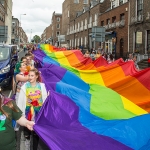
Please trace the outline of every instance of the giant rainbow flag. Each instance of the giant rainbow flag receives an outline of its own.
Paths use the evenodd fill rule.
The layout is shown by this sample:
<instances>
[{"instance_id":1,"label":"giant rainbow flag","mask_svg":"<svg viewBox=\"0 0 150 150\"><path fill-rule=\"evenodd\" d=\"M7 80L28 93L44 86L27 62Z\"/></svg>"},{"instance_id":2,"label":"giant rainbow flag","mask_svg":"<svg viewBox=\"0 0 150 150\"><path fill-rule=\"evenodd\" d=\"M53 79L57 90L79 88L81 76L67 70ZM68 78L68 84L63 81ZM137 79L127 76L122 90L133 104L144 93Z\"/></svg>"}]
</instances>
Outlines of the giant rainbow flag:
<instances>
[{"instance_id":1,"label":"giant rainbow flag","mask_svg":"<svg viewBox=\"0 0 150 150\"><path fill-rule=\"evenodd\" d=\"M111 64L109 64L101 57L94 62L89 58L84 58L81 52L77 50L73 50L69 51L65 50L63 51L55 48L50 45L40 45L38 50L34 51L35 59L41 63L41 67L39 69L42 74L43 82L46 84L47 90L50 90L50 95L47 99L42 108L36 121L36 124L34 128L37 133L52 150L129 150L127 149L143 150L150 149L150 116L148 113L150 110L150 84L149 79L150 73L150 69L146 69L141 71L137 71L134 66L133 62L125 62L121 59L118 60Z\"/></svg>"}]
</instances>

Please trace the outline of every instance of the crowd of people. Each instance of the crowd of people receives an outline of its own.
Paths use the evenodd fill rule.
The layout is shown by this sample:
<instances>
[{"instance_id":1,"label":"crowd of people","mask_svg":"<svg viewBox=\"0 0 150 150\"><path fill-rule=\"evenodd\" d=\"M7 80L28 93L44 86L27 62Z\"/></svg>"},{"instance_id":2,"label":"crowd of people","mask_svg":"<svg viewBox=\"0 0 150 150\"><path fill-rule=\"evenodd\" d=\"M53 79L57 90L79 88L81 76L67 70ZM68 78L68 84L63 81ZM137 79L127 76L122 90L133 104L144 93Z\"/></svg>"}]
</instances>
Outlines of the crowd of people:
<instances>
[{"instance_id":1,"label":"crowd of people","mask_svg":"<svg viewBox=\"0 0 150 150\"><path fill-rule=\"evenodd\" d=\"M105 59L108 63L109 64L115 61L115 59L113 55L114 54L108 53L106 53L101 50L96 50L98 51L93 50L91 53L87 50L84 55L85 58L91 58L93 61L97 59L101 56Z\"/></svg>"},{"instance_id":2,"label":"crowd of people","mask_svg":"<svg viewBox=\"0 0 150 150\"><path fill-rule=\"evenodd\" d=\"M92 50L91 53L87 50L86 51L84 54L84 57L87 58L91 58L93 61L97 59L101 56L106 60L108 64L110 64L114 62L115 60L115 58L113 54L104 52L103 50L96 50L98 51ZM127 56L127 60L126 58L125 62L132 61L133 61L136 69L139 70L139 67L137 63L137 56L131 53Z\"/></svg>"},{"instance_id":3,"label":"crowd of people","mask_svg":"<svg viewBox=\"0 0 150 150\"><path fill-rule=\"evenodd\" d=\"M25 150L30 150L31 136L32 134L33 144L33 150L37 150L39 138L37 134L33 131L33 127L35 123L35 120L42 106L48 95L48 93L46 89L44 82L43 84L41 78L40 73L36 68L36 64L38 63L34 61L34 56L32 52L37 49L35 45L31 48L25 49L25 56L21 58L21 60L16 64L14 72L13 81L13 92L14 94L11 100L7 98L0 92L0 145L0 149L5 150L19 150L20 148L20 142L18 146L16 143L15 133L19 132L20 125L25 127L24 128L25 146Z\"/></svg>"}]
</instances>

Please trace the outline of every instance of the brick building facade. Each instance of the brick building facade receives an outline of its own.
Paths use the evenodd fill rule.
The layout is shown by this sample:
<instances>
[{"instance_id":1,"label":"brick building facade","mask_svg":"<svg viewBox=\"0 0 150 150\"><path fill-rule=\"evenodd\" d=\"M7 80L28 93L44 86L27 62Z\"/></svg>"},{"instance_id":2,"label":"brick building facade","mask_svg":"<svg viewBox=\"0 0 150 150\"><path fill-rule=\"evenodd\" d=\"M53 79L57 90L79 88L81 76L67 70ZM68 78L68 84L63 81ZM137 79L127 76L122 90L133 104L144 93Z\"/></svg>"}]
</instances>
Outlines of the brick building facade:
<instances>
[{"instance_id":1,"label":"brick building facade","mask_svg":"<svg viewBox=\"0 0 150 150\"><path fill-rule=\"evenodd\" d=\"M149 10L150 5L150 1L148 0L136 0L132 1L132 0L130 2L130 17L129 35L129 50L130 52L134 52L139 53L139 60L144 59L142 58L147 58L147 53L150 52L150 8Z\"/></svg>"},{"instance_id":2,"label":"brick building facade","mask_svg":"<svg viewBox=\"0 0 150 150\"><path fill-rule=\"evenodd\" d=\"M62 21L63 19L62 26L62 30L61 30L63 35L65 35L67 37L65 42L69 45L70 41L69 42L67 35L68 29L68 27L69 29L72 24L71 22L76 18L77 12L79 15L81 11L82 12L84 8L87 9L84 7L89 7L90 1L92 0L65 0L62 5Z\"/></svg>"},{"instance_id":3,"label":"brick building facade","mask_svg":"<svg viewBox=\"0 0 150 150\"><path fill-rule=\"evenodd\" d=\"M129 2L125 0L121 3L120 4L118 0L111 2L109 1L111 0L104 0L103 2L91 1L90 3L90 7L84 7L83 11L81 12L77 12L77 14L75 18L70 21L68 30L67 31L67 41L69 41L69 47L75 47L73 48L80 47L84 47L84 49L90 49L94 47L96 50L100 45L104 50L104 51L113 53L118 56L122 56L121 57L125 56L128 51L128 10ZM105 42L101 44L100 42L94 42L92 36L92 27L105 27L106 29L106 40Z\"/></svg>"},{"instance_id":4,"label":"brick building facade","mask_svg":"<svg viewBox=\"0 0 150 150\"><path fill-rule=\"evenodd\" d=\"M1 2L0 5L0 26L4 26L5 24L5 8L3 4Z\"/></svg>"},{"instance_id":5,"label":"brick building facade","mask_svg":"<svg viewBox=\"0 0 150 150\"><path fill-rule=\"evenodd\" d=\"M55 13L55 10L52 15L51 24L46 28L45 29L41 36L41 41L44 42L49 43L53 45L58 46L60 45L60 42L58 40L58 36L61 35L62 25L62 14L58 13Z\"/></svg>"},{"instance_id":6,"label":"brick building facade","mask_svg":"<svg viewBox=\"0 0 150 150\"><path fill-rule=\"evenodd\" d=\"M103 43L102 43L101 47L103 48L105 52L108 52L113 53L116 57L126 57L128 50L128 31L129 33L128 26L128 16L129 2L127 1L123 1L122 3L118 4L120 3L116 3L120 1L116 1L115 5L114 3L111 3L111 8L105 12L103 13L99 16L100 26L104 26L106 30L105 42Z\"/></svg>"},{"instance_id":7,"label":"brick building facade","mask_svg":"<svg viewBox=\"0 0 150 150\"><path fill-rule=\"evenodd\" d=\"M20 39L20 44L27 43L28 42L28 38L25 32L22 27L19 27L19 31Z\"/></svg>"},{"instance_id":8,"label":"brick building facade","mask_svg":"<svg viewBox=\"0 0 150 150\"><path fill-rule=\"evenodd\" d=\"M59 46L60 44L58 40L58 36L61 35L62 25L62 14L58 13L56 13L54 12L52 16L52 22L51 20L52 29L52 33L50 39L50 41L54 44L52 45Z\"/></svg>"},{"instance_id":9,"label":"brick building facade","mask_svg":"<svg viewBox=\"0 0 150 150\"><path fill-rule=\"evenodd\" d=\"M19 42L19 20L16 18L12 17L12 30L11 43L14 44L18 44Z\"/></svg>"},{"instance_id":10,"label":"brick building facade","mask_svg":"<svg viewBox=\"0 0 150 150\"><path fill-rule=\"evenodd\" d=\"M1 35L0 38L0 42L6 43L7 44L11 44L11 29L12 17L11 19L12 15L12 0L1 0L0 3L0 31Z\"/></svg>"},{"instance_id":11,"label":"brick building facade","mask_svg":"<svg viewBox=\"0 0 150 150\"><path fill-rule=\"evenodd\" d=\"M76 13L76 17L70 21L69 26L71 28L68 28L67 33L67 39L69 42L69 47L75 47L73 48L80 47L85 49L89 49L93 47L94 47L94 42L92 42L91 35L90 35L92 31L92 27L95 27L100 26L99 17L100 13L101 13L107 10L110 6L110 1L106 0L102 3L97 2L99 1L90 1L89 6L84 6L82 12L78 12ZM97 45L96 47L100 44L98 43L95 44Z\"/></svg>"},{"instance_id":12,"label":"brick building facade","mask_svg":"<svg viewBox=\"0 0 150 150\"><path fill-rule=\"evenodd\" d=\"M46 27L44 31L41 36L41 42L48 42L48 41L52 34L52 25L48 25L50 26Z\"/></svg>"}]
</instances>

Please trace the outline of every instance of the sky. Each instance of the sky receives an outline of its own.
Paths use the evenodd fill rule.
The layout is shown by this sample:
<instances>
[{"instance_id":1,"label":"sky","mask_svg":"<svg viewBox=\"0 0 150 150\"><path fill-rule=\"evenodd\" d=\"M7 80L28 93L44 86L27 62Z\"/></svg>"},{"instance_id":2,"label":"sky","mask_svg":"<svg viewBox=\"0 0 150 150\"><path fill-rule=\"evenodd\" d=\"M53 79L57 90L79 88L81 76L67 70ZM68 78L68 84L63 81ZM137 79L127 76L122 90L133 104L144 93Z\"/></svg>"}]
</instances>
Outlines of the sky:
<instances>
[{"instance_id":1,"label":"sky","mask_svg":"<svg viewBox=\"0 0 150 150\"><path fill-rule=\"evenodd\" d=\"M40 37L45 28L51 24L51 21L52 15L54 11L57 13L62 13L62 4L64 0L13 0L12 15L15 18L21 19L21 25L23 29L26 33L29 41L33 38L34 35L39 35ZM22 15L22 14L26 14L27 15Z\"/></svg>"}]
</instances>

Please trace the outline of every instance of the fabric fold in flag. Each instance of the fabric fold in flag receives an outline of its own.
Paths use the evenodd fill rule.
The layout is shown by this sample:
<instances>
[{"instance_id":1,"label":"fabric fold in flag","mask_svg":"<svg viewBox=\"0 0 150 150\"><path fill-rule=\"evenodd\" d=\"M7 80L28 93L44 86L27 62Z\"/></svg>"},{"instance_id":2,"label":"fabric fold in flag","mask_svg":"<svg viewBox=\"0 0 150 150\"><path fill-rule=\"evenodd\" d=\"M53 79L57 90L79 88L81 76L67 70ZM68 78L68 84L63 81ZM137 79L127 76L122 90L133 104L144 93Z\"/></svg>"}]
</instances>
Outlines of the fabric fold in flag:
<instances>
[{"instance_id":1,"label":"fabric fold in flag","mask_svg":"<svg viewBox=\"0 0 150 150\"><path fill-rule=\"evenodd\" d=\"M83 149L90 149L92 144L95 150L99 150L99 145L95 144L104 139L109 146L113 141L114 145L111 147L118 149L125 145L124 149L128 148L138 150L147 147L150 139L150 124L149 105L146 105L150 102L149 79L150 68L139 72L135 69L133 62L125 62L121 59L117 60L113 63L109 64L101 57L97 60L93 62L89 59L84 58L80 51L75 50L71 51L63 51L47 45L42 45L39 47L43 50L36 50L34 53L36 58L41 64L41 68L39 68L42 74L43 81L46 85L47 89L53 93L48 98L41 110L35 126L35 130L50 148L55 149ZM81 142L85 143L85 139L89 140L86 134L92 137L90 144L84 145L84 148ZM69 145L72 140L79 144L74 145L74 143ZM105 143L102 149L107 150ZM74 136L70 137L73 132ZM66 135L64 138L62 134ZM79 127L78 133L76 133ZM84 135L80 134L84 132ZM78 141L80 136L80 141ZM97 141L96 143L93 140ZM68 138L70 138L70 142Z\"/></svg>"},{"instance_id":2,"label":"fabric fold in flag","mask_svg":"<svg viewBox=\"0 0 150 150\"><path fill-rule=\"evenodd\" d=\"M68 97L61 95L60 94L51 92L51 94L47 99L43 106L37 119L36 124L34 128L38 134L52 150L86 150L100 150L98 149L107 150L130 150L132 149L116 141L111 138L93 133L81 125L78 121L78 108Z\"/></svg>"}]
</instances>

